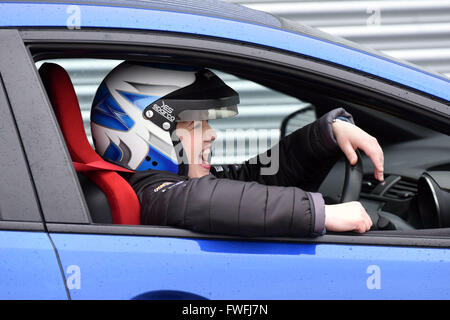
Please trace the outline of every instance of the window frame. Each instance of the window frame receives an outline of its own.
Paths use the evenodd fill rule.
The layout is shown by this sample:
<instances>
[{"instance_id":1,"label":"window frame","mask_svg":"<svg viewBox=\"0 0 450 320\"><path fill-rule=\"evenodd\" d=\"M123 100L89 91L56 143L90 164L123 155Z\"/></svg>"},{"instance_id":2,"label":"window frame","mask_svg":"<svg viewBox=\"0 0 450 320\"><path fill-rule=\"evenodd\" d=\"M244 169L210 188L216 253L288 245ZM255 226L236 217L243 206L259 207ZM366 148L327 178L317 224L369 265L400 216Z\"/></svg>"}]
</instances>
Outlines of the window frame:
<instances>
[{"instance_id":1,"label":"window frame","mask_svg":"<svg viewBox=\"0 0 450 320\"><path fill-rule=\"evenodd\" d=\"M2 176L0 180L0 187L3 191L0 195L1 210L0 215L0 230L23 231L44 231L44 227L41 206L38 200L35 184L28 161L28 155L25 151L24 142L17 121L17 115L13 108L18 88L14 78L10 74L17 72L8 57L28 54L17 31L13 30L0 30L0 63L0 125L1 129L0 145Z\"/></svg>"},{"instance_id":2,"label":"window frame","mask_svg":"<svg viewBox=\"0 0 450 320\"><path fill-rule=\"evenodd\" d=\"M183 50L191 54L196 52L198 60L217 53L229 61L246 61L257 67L266 64L276 69L281 67L287 76L297 77L301 75L325 84L331 84L344 90L363 90L368 99L381 99L389 102L390 113L408 118L415 116L415 121L423 125L435 125L440 132L450 134L450 120L447 113L448 105L442 101L401 86L392 84L385 80L367 76L353 70L344 69L334 65L298 55L253 45L189 35L171 34L159 32L152 32L109 30L58 30L33 30L23 29L20 34L35 60L56 58L48 53L39 54L44 48L61 50L63 45L72 45L89 49L92 54L89 58L100 57L94 54L95 49L114 48L110 57L124 59L125 54L120 52L126 45L129 50L139 49L143 52L179 52ZM410 235L404 236L381 231L367 233L362 235L338 234L329 234L316 238L277 238L271 237L253 238L219 235L201 234L182 229L158 226L140 226L98 225L90 224L82 213L71 217L71 221L63 220L57 221L44 210L46 225L49 232L107 234L149 236L241 240L274 241L312 243L339 243L373 245L433 247L450 247L450 237L423 235ZM73 167L72 174L76 177ZM77 57L72 52L71 57ZM47 100L47 107L51 108Z\"/></svg>"},{"instance_id":3,"label":"window frame","mask_svg":"<svg viewBox=\"0 0 450 320\"><path fill-rule=\"evenodd\" d=\"M35 190L22 144L18 132L11 109L11 105L6 90L1 71L0 73L0 126L2 129L2 134L0 140L0 163L2 168L7 168L7 170L3 170L0 182L0 190L7 189L6 196L3 191L0 197L1 209L0 214L0 229L15 230L43 230L42 217L36 197Z\"/></svg>"},{"instance_id":4,"label":"window frame","mask_svg":"<svg viewBox=\"0 0 450 320\"><path fill-rule=\"evenodd\" d=\"M38 200L38 205L44 221L54 221L64 211L67 222L79 222L79 218L83 218L85 222L89 222L89 214L73 167L71 163L69 154L52 109L44 90L43 86L32 59L18 31L13 29L0 30L0 38L8 44L0 47L2 74L9 99L12 113L16 124L26 158L31 180Z\"/></svg>"}]
</instances>

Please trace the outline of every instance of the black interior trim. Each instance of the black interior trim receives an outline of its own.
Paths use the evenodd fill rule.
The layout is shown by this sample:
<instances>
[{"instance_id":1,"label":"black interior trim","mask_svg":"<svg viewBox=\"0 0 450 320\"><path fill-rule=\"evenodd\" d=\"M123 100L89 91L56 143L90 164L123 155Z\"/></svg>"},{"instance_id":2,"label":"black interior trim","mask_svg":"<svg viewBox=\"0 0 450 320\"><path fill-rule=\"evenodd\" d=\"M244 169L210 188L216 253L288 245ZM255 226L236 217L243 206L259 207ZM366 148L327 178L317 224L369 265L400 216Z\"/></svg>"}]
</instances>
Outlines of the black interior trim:
<instances>
[{"instance_id":1,"label":"black interior trim","mask_svg":"<svg viewBox=\"0 0 450 320\"><path fill-rule=\"evenodd\" d=\"M113 222L111 209L107 198L105 194L100 187L90 180L88 176L78 171L77 175L85 198L90 214L92 222L95 223L112 224Z\"/></svg>"}]
</instances>

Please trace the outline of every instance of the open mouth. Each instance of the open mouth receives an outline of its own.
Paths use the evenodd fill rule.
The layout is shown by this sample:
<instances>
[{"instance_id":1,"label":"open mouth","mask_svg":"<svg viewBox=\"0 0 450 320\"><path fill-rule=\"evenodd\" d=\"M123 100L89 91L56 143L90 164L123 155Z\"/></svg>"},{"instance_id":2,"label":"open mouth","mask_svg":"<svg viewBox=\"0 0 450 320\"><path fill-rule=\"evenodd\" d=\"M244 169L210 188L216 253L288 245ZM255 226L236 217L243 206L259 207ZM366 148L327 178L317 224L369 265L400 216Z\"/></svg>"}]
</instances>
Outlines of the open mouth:
<instances>
[{"instance_id":1,"label":"open mouth","mask_svg":"<svg viewBox=\"0 0 450 320\"><path fill-rule=\"evenodd\" d=\"M209 170L211 166L210 164L211 160L211 149L209 148L207 148L202 151L202 159L201 166L204 168Z\"/></svg>"}]
</instances>

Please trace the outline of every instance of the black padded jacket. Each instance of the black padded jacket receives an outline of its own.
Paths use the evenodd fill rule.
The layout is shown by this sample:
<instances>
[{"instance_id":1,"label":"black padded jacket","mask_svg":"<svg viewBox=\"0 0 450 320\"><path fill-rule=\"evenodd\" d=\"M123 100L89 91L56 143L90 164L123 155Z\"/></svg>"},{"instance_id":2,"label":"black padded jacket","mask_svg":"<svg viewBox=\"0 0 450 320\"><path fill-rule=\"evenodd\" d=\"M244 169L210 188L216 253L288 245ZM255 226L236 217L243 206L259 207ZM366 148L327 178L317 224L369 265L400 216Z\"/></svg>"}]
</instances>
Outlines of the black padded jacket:
<instances>
[{"instance_id":1,"label":"black padded jacket","mask_svg":"<svg viewBox=\"0 0 450 320\"><path fill-rule=\"evenodd\" d=\"M120 173L128 181L136 192L141 203L141 224L171 226L183 228L198 232L248 236L284 236L295 237L316 236L322 234L324 229L324 204L322 196L316 191L339 156L339 149L331 131L331 123L337 116L344 116L352 122L352 116L343 109L339 108L331 111L312 123L296 131L284 138L270 150L267 157L260 155L240 165L213 166L210 174L203 177L190 179L170 172L153 170L134 173ZM264 169L269 170L273 163L264 164L269 157L276 162L278 153L278 167L277 172L269 175L263 173Z\"/></svg>"}]
</instances>

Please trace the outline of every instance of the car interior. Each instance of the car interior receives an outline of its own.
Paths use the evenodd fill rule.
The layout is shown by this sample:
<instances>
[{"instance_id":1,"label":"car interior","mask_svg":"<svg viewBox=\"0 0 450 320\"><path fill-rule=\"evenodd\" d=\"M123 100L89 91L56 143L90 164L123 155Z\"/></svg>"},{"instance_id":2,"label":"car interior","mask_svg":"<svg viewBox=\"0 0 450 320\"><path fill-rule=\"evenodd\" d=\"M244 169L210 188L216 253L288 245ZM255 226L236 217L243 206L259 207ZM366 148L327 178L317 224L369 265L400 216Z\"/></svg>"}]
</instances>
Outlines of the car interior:
<instances>
[{"instance_id":1,"label":"car interior","mask_svg":"<svg viewBox=\"0 0 450 320\"><path fill-rule=\"evenodd\" d=\"M204 66L229 73L241 78L249 80L311 104L307 111L313 109L317 118L338 106L342 106L353 115L356 124L377 139L383 148L385 159L385 181L381 183L373 178L373 166L364 153L361 162L363 171L359 186L361 202L374 221L373 232L398 235L438 236L450 235L450 137L421 124L416 115L412 115L408 120L395 112L396 108L385 108L386 104L395 102L372 93L354 90L344 90L341 85L319 78L303 78L284 72L274 73L270 70L247 65L227 63L218 59L213 63L207 59L196 57L176 56L172 61ZM110 224L139 225L140 203L130 185L94 151L86 136L77 96L68 73L59 64L45 63L40 67L39 72L74 164L91 215L92 223ZM327 204L339 203L342 192L346 162L343 155L325 179L318 191L322 193ZM69 58L90 55L96 58L113 58L109 55L94 55L90 52L81 52L69 56L58 52L35 55L35 61L60 57ZM115 55L114 58L164 62L168 57ZM288 115L283 122L282 131L289 133L292 129L290 123L297 115Z\"/></svg>"}]
</instances>

